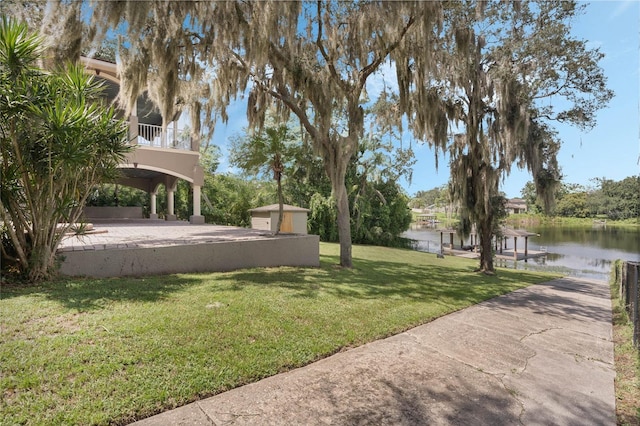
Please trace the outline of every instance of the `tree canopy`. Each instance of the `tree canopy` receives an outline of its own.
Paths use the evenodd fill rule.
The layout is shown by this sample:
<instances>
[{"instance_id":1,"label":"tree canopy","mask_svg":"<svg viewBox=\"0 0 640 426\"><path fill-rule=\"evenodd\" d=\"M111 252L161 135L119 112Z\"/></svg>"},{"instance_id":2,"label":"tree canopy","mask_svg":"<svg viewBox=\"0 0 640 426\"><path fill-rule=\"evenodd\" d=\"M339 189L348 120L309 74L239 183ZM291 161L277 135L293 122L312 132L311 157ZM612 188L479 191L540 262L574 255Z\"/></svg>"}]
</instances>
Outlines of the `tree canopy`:
<instances>
[{"instance_id":1,"label":"tree canopy","mask_svg":"<svg viewBox=\"0 0 640 426\"><path fill-rule=\"evenodd\" d=\"M451 159L452 192L461 205L465 216L477 226L483 248L480 269L493 272L490 240L497 221L493 212L500 182L516 164L531 171L538 191L548 203L561 174L555 156L559 143L553 130L553 121L568 122L586 129L594 124L595 112L612 97L599 64L602 54L571 35L571 21L581 8L575 1L533 1L513 2L469 0L459 2L387 1L327 2L315 1L143 2L130 0L115 2L94 2L86 39L96 41L112 30L121 35L119 46L122 103L130 109L141 90L147 90L166 118L177 108L188 108L194 121L191 128L197 137L203 128L211 128L217 116L226 119L227 104L238 96L247 96L249 127L262 128L266 111L274 107L282 121L293 115L300 121L329 178L338 213L342 266L351 266L350 206L344 178L360 147L369 114L376 114L376 122L382 131L407 125L416 138L446 151ZM81 5L50 1L52 14L63 22L47 19L45 26L74 30L62 32L60 46L77 46L78 33L74 29ZM396 70L378 99L368 99L367 85L384 66ZM57 14L56 7L69 9ZM369 102L378 108L365 108Z\"/></svg>"},{"instance_id":2,"label":"tree canopy","mask_svg":"<svg viewBox=\"0 0 640 426\"><path fill-rule=\"evenodd\" d=\"M548 213L555 215L569 217L599 217L613 220L624 219L640 218L640 176L630 176L618 181L604 178L594 178L595 187L587 187L580 185L562 182L556 191L557 206ZM542 208L537 200L534 183L528 181L520 193L527 202L530 211L537 213L542 212Z\"/></svg>"},{"instance_id":3,"label":"tree canopy","mask_svg":"<svg viewBox=\"0 0 640 426\"><path fill-rule=\"evenodd\" d=\"M259 128L263 125L265 111L273 104L284 119L292 113L299 119L316 151L322 157L325 170L330 179L338 211L342 266L351 266L351 241L347 191L344 184L346 170L357 149L364 130L365 114L362 103L366 97L366 82L389 60L410 64L421 74L426 70L432 59L428 40L440 24L442 4L435 2L281 2L277 1L235 2L93 2L91 23L88 35L97 39L112 29L123 35L119 48L122 85L121 101L129 110L140 91L147 90L165 118L171 116L177 105L189 108L196 122L191 125L195 132L199 132L201 118L209 128L217 116L226 119L226 106L235 96L247 94L248 98L247 114L250 126ZM409 89L411 68L399 66L397 79L403 87L402 94ZM68 8L66 2L54 1L50 6L55 17L57 8ZM65 42L75 40L77 35L64 32L62 38ZM57 16L71 16L65 11Z\"/></svg>"}]
</instances>

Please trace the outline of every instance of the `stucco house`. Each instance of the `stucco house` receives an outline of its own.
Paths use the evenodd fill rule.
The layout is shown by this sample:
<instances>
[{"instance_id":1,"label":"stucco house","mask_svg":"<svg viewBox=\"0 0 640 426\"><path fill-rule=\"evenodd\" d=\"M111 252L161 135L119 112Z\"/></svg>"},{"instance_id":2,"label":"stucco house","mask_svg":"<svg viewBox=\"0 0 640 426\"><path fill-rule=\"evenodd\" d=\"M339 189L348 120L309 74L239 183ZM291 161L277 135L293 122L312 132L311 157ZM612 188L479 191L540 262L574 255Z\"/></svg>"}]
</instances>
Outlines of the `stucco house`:
<instances>
[{"instance_id":1,"label":"stucco house","mask_svg":"<svg viewBox=\"0 0 640 426\"><path fill-rule=\"evenodd\" d=\"M179 114L173 117L162 117L151 101L143 94L138 99L137 104L128 119L129 125L129 143L136 148L127 155L124 162L119 166L123 174L118 183L145 191L150 194L150 218L158 218L156 207L158 188L162 185L166 187L167 201L167 209L166 220L176 220L174 198L177 182L182 179L190 183L193 190L193 210L190 219L190 223L204 223L204 218L201 214L201 189L204 183L204 172L199 163L199 141L191 139L189 133L175 127ZM88 72L93 74L105 83L107 100L115 99L120 89L120 83L116 64L101 60L82 57L81 60ZM165 120L167 125L163 126Z\"/></svg>"},{"instance_id":2,"label":"stucco house","mask_svg":"<svg viewBox=\"0 0 640 426\"><path fill-rule=\"evenodd\" d=\"M514 198L507 200L506 206L505 206L508 214L513 214L526 213L528 209L527 204L525 200L520 198Z\"/></svg>"}]
</instances>

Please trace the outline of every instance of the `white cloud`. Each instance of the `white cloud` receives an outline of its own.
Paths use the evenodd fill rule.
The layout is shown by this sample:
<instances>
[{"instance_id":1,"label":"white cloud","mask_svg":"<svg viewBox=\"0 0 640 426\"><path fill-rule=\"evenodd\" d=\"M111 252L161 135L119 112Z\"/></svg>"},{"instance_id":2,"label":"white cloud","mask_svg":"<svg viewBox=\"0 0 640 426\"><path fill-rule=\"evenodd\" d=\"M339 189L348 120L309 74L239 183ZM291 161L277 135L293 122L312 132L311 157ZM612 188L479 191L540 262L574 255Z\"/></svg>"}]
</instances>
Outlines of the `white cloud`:
<instances>
[{"instance_id":1,"label":"white cloud","mask_svg":"<svg viewBox=\"0 0 640 426\"><path fill-rule=\"evenodd\" d=\"M608 20L611 21L624 14L626 10L632 6L637 0L625 0L623 1L616 1L617 5L617 6L609 16Z\"/></svg>"}]
</instances>

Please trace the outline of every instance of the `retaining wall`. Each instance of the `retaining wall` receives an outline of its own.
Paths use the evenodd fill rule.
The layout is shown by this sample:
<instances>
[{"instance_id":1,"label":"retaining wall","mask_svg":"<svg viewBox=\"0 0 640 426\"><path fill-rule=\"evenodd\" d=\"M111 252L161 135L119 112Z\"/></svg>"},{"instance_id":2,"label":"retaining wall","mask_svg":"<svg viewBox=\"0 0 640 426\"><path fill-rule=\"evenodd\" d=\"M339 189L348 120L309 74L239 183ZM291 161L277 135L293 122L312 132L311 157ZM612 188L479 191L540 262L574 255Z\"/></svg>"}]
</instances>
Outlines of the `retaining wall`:
<instances>
[{"instance_id":1,"label":"retaining wall","mask_svg":"<svg viewBox=\"0 0 640 426\"><path fill-rule=\"evenodd\" d=\"M227 271L255 267L296 266L305 267L319 267L319 237L315 235L291 235L287 236L259 239L165 246L109 249L97 247L86 248L76 251L66 251L61 253L61 273L70 276L109 277L126 276L155 275L177 273Z\"/></svg>"},{"instance_id":2,"label":"retaining wall","mask_svg":"<svg viewBox=\"0 0 640 426\"><path fill-rule=\"evenodd\" d=\"M95 206L86 206L83 211L83 215L88 219L143 219L143 211L142 207L136 206L131 207Z\"/></svg>"}]
</instances>

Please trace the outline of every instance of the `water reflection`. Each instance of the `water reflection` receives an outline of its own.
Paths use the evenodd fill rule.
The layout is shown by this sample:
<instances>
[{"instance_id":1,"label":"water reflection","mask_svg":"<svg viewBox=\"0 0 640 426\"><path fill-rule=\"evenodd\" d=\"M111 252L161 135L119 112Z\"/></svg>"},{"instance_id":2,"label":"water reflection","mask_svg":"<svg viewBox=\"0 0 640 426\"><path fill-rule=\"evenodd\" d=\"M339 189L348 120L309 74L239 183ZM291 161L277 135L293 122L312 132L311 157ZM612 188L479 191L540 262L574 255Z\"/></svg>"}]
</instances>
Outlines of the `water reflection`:
<instances>
[{"instance_id":1,"label":"water reflection","mask_svg":"<svg viewBox=\"0 0 640 426\"><path fill-rule=\"evenodd\" d=\"M612 249L637 255L640 248L640 230L634 229L617 228L596 226L594 227L571 227L549 226L540 226L531 228L531 231L540 234L540 236L532 239L542 245L549 244L571 244L581 246L588 246L593 248Z\"/></svg>"},{"instance_id":2,"label":"water reflection","mask_svg":"<svg viewBox=\"0 0 640 426\"><path fill-rule=\"evenodd\" d=\"M516 262L512 260L496 259L495 263L497 267L526 270L540 270L551 271L578 277L603 280L607 281L613 260L622 259L630 261L640 261L640 229L621 229L609 227L576 227L540 226L527 229L532 232L538 233L539 236L529 238L528 246L529 250L542 251L547 250L546 256ZM417 241L416 250L435 253L441 251L440 240L440 234L437 229L414 227L403 235ZM524 240L520 237L517 242L518 251L522 252L524 248ZM509 247L513 247L513 238L508 242ZM444 242L446 248L449 242L448 236ZM461 242L456 238L456 245Z\"/></svg>"}]
</instances>

